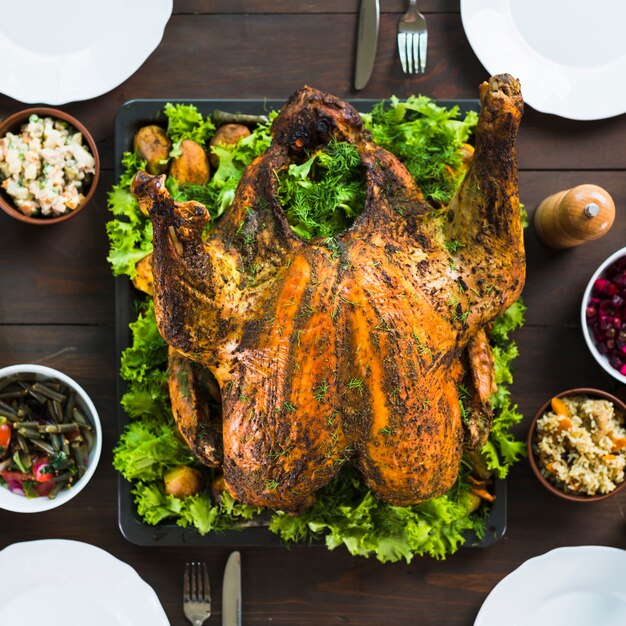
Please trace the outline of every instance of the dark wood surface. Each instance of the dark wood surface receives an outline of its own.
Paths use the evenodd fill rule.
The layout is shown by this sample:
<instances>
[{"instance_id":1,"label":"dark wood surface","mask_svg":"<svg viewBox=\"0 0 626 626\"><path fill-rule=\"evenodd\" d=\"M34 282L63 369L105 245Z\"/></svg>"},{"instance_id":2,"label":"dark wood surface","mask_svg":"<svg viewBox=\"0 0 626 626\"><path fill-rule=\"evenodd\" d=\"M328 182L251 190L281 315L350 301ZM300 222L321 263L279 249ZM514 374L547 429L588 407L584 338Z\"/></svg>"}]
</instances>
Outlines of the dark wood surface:
<instances>
[{"instance_id":1,"label":"dark wood surface","mask_svg":"<svg viewBox=\"0 0 626 626\"><path fill-rule=\"evenodd\" d=\"M468 44L462 28L458 0L426 0L421 4L429 16L429 68L424 76L408 78L401 73L395 50L395 25L404 7L403 0L383 2L379 48L373 77L367 88L357 94L351 89L358 0L256 0L178 0L160 46L131 78L113 91L93 100L62 107L82 120L97 138L103 162L103 175L94 201L78 218L57 226L34 229L0 214L0 366L31 361L54 366L79 380L91 395L101 415L104 429L103 457L91 484L68 505L48 513L31 516L0 511L0 548L14 542L51 537L82 540L100 546L132 565L157 593L173 625L182 626L181 585L184 562L201 558L208 563L214 591L214 612L208 624L221 622L221 576L229 550L214 548L154 548L133 546L124 540L117 529L116 477L111 465L111 451L117 440L116 414L113 280L106 262L106 191L113 181L113 121L122 102L137 97L180 98L282 98L306 83L345 97L382 97L420 93L440 98L476 98L478 84L487 76ZM626 492L594 505L576 505L558 500L540 487L524 460L514 468L509 483L508 531L501 541L487 549L464 549L443 562L421 557L410 564L385 564L349 556L344 549L304 548L243 549L244 624L322 625L341 624L471 626L482 602L496 583L527 559L559 546L596 544L626 548ZM626 191L626 117L581 124L527 110L519 140L520 196L531 214L544 196L583 182L601 184L615 197L618 218L611 232L603 239L564 253L550 250L539 243L532 227L527 230L528 280L524 295L528 308L528 323L517 335L520 351L512 393L527 419L516 429L522 438L534 411L555 392L582 385L617 390L586 351L577 318L583 289L598 263L624 243ZM24 107L20 103L0 95L0 117Z\"/></svg>"}]
</instances>

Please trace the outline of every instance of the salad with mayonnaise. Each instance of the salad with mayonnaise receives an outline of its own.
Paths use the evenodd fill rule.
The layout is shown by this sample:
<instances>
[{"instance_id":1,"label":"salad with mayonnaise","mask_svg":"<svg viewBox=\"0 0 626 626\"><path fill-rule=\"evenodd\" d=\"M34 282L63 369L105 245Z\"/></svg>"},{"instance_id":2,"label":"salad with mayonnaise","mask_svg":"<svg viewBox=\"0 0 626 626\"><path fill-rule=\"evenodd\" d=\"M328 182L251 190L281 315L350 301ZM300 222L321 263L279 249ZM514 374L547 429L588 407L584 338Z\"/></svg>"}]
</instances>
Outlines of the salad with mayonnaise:
<instances>
[{"instance_id":1,"label":"salad with mayonnaise","mask_svg":"<svg viewBox=\"0 0 626 626\"><path fill-rule=\"evenodd\" d=\"M84 199L84 188L95 172L95 158L83 144L83 135L64 121L32 114L20 130L19 134L8 132L0 141L0 184L20 211L28 216L55 217L79 208Z\"/></svg>"}]
</instances>

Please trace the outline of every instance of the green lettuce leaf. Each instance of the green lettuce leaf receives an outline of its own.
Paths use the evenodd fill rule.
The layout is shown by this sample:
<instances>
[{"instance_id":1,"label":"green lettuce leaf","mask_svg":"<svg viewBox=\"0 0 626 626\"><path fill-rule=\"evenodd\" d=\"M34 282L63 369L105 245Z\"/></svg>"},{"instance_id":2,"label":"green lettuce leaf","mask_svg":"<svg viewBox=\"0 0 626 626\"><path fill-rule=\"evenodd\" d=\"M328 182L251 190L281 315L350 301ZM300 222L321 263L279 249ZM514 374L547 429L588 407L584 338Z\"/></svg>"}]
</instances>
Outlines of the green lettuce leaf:
<instances>
[{"instance_id":1,"label":"green lettuce leaf","mask_svg":"<svg viewBox=\"0 0 626 626\"><path fill-rule=\"evenodd\" d=\"M145 303L141 306L136 321L130 324L132 340L131 345L123 351L121 358L120 376L128 383L128 389L121 399L121 403L128 415L133 418L144 416L156 416L167 417L171 415L171 410L167 382L167 374L168 346L157 329L153 301L147 297Z\"/></svg>"},{"instance_id":2,"label":"green lettuce leaf","mask_svg":"<svg viewBox=\"0 0 626 626\"><path fill-rule=\"evenodd\" d=\"M114 276L125 274L132 279L136 274L136 263L152 251L152 224L140 211L138 202L130 191L130 186L136 173L145 167L145 162L136 154L129 152L125 152L122 159L122 165L123 171L119 182L109 191L107 199L107 206L113 215L122 219L113 219L107 223L106 228L110 243L110 251L107 259L111 265Z\"/></svg>"},{"instance_id":3,"label":"green lettuce leaf","mask_svg":"<svg viewBox=\"0 0 626 626\"><path fill-rule=\"evenodd\" d=\"M153 301L147 298L147 303L134 322L130 323L130 328L132 336L132 344L123 351L121 361L121 376L125 381L143 383L148 381L155 370L167 363L167 356L168 348L167 344L160 334L157 328Z\"/></svg>"},{"instance_id":4,"label":"green lettuce leaf","mask_svg":"<svg viewBox=\"0 0 626 626\"><path fill-rule=\"evenodd\" d=\"M492 340L495 344L493 348L495 363L495 377L498 388L491 398L491 403L494 410L494 418L491 431L487 442L481 451L487 463L487 467L491 470L500 478L506 477L511 466L518 460L526 454L525 443L516 439L509 429L521 422L523 416L519 411L517 405L511 404L510 393L507 385L513 382L512 362L518 355L518 350L514 341L510 339L511 333L522 326L524 321L525 306L520 298L499 317L494 321L491 332Z\"/></svg>"},{"instance_id":5,"label":"green lettuce leaf","mask_svg":"<svg viewBox=\"0 0 626 626\"><path fill-rule=\"evenodd\" d=\"M414 556L427 554L435 558L442 558L456 551L466 541L465 532L472 530L480 537L484 531L483 515L470 516L471 503L468 486L459 485L449 493L422 504L404 507L398 507L380 501L364 486L353 468L346 468L338 477L320 491L315 504L298 516L289 515L283 512L274 512L269 528L287 542L323 537L329 550L344 545L352 555L374 556L382 562L405 560L409 563Z\"/></svg>"},{"instance_id":6,"label":"green lettuce leaf","mask_svg":"<svg viewBox=\"0 0 626 626\"><path fill-rule=\"evenodd\" d=\"M179 517L182 513L184 506L184 501L169 495L165 494L164 488L155 482L149 483L137 482L132 490L138 513L147 524L154 525L173 517Z\"/></svg>"},{"instance_id":7,"label":"green lettuce leaf","mask_svg":"<svg viewBox=\"0 0 626 626\"><path fill-rule=\"evenodd\" d=\"M161 480L164 472L178 465L183 465L196 462L195 458L188 447L178 439L173 421L160 421L145 419L131 422L124 431L114 451L114 467L128 480L138 480L142 481Z\"/></svg>"},{"instance_id":8,"label":"green lettuce leaf","mask_svg":"<svg viewBox=\"0 0 626 626\"><path fill-rule=\"evenodd\" d=\"M521 298L514 303L499 317L494 322L491 331L491 338L497 343L506 343L509 339L511 333L522 326L524 322L524 316L526 309Z\"/></svg>"},{"instance_id":9,"label":"green lettuce leaf","mask_svg":"<svg viewBox=\"0 0 626 626\"><path fill-rule=\"evenodd\" d=\"M212 137L215 131L215 126L210 118L204 118L195 105L191 104L177 104L167 103L163 109L168 121L166 133L173 143L172 149L170 152L170 157L176 157L180 155L180 145L183 140L189 139L194 141L202 146Z\"/></svg>"},{"instance_id":10,"label":"green lettuce leaf","mask_svg":"<svg viewBox=\"0 0 626 626\"><path fill-rule=\"evenodd\" d=\"M449 109L436 105L430 98L423 96L411 96L404 102L393 96L388 103L383 101L374 107L371 114L362 114L365 125L372 133L374 141L379 145L394 153L403 163L416 180L426 198L437 205L446 204L450 201L462 177L458 173L463 158L460 148L468 139L478 120L476 112L469 111L462 120L456 119L459 115L459 108L455 106Z\"/></svg>"}]
</instances>

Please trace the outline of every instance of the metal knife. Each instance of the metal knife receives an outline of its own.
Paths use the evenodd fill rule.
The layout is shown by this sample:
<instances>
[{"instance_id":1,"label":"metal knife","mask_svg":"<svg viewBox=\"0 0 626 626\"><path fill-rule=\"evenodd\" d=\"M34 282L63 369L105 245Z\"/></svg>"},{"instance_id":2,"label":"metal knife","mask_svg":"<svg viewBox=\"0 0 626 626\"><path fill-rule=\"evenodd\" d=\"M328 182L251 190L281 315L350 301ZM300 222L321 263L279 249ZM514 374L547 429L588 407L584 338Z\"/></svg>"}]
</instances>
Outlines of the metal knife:
<instances>
[{"instance_id":1,"label":"metal knife","mask_svg":"<svg viewBox=\"0 0 626 626\"><path fill-rule=\"evenodd\" d=\"M379 27L379 17L380 11L379 0L361 0L360 6L356 58L354 85L356 89L361 89L365 87L370 78L375 61Z\"/></svg>"},{"instance_id":2,"label":"metal knife","mask_svg":"<svg viewBox=\"0 0 626 626\"><path fill-rule=\"evenodd\" d=\"M239 552L235 551L230 554L225 567L223 580L222 599L222 626L241 626L242 622L242 612L241 607L242 603L241 580L241 561Z\"/></svg>"}]
</instances>

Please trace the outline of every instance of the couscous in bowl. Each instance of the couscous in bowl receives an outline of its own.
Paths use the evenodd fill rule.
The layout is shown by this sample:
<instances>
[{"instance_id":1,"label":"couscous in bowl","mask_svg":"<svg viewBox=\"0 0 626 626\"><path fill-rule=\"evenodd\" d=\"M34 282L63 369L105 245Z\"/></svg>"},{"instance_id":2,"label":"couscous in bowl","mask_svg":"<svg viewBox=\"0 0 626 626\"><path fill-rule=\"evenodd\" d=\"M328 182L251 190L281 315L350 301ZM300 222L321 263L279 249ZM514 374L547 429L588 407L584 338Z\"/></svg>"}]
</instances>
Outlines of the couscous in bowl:
<instances>
[{"instance_id":1,"label":"couscous in bowl","mask_svg":"<svg viewBox=\"0 0 626 626\"><path fill-rule=\"evenodd\" d=\"M589 388L579 388L561 392L546 402L536 414L529 428L527 443L530 466L541 484L550 492L564 499L577 502L591 502L609 498L625 486L626 450L626 405L613 395L603 391Z\"/></svg>"}]
</instances>

